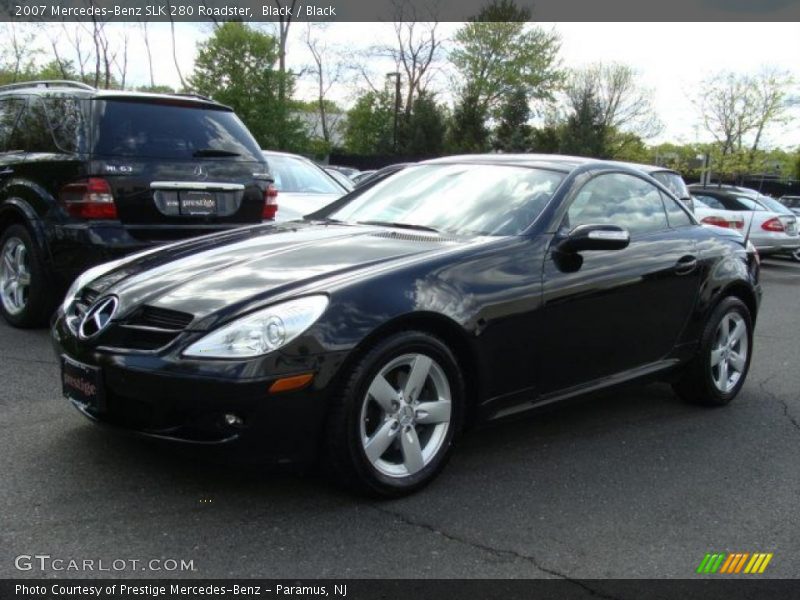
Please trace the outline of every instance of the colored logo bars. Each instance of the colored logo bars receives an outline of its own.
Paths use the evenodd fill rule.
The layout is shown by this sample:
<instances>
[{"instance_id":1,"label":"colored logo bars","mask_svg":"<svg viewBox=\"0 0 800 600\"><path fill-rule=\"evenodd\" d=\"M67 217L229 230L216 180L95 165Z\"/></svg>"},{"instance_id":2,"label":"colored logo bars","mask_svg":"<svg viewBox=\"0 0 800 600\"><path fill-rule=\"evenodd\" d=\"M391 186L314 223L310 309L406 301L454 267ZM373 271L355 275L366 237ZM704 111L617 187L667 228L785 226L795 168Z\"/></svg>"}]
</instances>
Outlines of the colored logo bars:
<instances>
[{"instance_id":1,"label":"colored logo bars","mask_svg":"<svg viewBox=\"0 0 800 600\"><path fill-rule=\"evenodd\" d=\"M773 553L707 553L696 570L697 574L712 574L716 573L723 574L759 574L764 572L767 566L773 557Z\"/></svg>"}]
</instances>

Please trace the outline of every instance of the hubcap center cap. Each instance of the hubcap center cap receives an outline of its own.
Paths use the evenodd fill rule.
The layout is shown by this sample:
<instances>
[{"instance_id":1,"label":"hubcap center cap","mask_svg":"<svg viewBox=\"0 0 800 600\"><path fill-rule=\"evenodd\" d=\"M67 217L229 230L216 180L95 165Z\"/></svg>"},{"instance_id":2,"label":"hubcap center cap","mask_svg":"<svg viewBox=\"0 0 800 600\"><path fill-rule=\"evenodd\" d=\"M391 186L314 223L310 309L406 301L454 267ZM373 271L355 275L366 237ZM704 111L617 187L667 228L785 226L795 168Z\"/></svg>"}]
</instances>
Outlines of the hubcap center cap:
<instances>
[{"instance_id":1,"label":"hubcap center cap","mask_svg":"<svg viewBox=\"0 0 800 600\"><path fill-rule=\"evenodd\" d=\"M404 426L413 425L415 417L415 412L412 406L408 404L403 403L399 409L397 414L397 418L401 425Z\"/></svg>"}]
</instances>

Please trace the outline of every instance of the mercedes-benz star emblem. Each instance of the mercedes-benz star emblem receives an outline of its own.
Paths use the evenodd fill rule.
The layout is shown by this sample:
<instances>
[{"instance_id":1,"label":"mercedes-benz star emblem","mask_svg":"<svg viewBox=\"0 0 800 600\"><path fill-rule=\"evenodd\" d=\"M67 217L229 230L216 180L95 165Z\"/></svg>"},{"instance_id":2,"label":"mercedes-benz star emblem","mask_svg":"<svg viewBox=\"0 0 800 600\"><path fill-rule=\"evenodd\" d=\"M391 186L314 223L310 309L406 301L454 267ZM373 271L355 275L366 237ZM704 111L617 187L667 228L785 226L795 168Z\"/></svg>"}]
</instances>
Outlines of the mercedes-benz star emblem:
<instances>
[{"instance_id":1,"label":"mercedes-benz star emblem","mask_svg":"<svg viewBox=\"0 0 800 600\"><path fill-rule=\"evenodd\" d=\"M203 165L198 165L194 167L194 169L193 173L196 178L200 179L204 179L208 176L207 175L202 166Z\"/></svg>"},{"instance_id":2,"label":"mercedes-benz star emblem","mask_svg":"<svg viewBox=\"0 0 800 600\"><path fill-rule=\"evenodd\" d=\"M99 300L92 305L87 312L82 320L78 330L78 335L80 339L85 340L89 339L97 335L107 327L117 310L118 306L118 299L114 296L108 296Z\"/></svg>"}]
</instances>

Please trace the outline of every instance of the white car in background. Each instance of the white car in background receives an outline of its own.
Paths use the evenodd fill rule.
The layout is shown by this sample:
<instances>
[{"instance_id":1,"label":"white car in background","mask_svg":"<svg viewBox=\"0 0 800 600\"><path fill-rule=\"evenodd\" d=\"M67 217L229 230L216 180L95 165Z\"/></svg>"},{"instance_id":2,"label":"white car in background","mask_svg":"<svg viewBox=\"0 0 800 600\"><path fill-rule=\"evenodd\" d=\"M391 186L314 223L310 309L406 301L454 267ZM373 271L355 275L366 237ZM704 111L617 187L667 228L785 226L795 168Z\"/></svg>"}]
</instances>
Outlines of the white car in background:
<instances>
[{"instance_id":1,"label":"white car in background","mask_svg":"<svg viewBox=\"0 0 800 600\"><path fill-rule=\"evenodd\" d=\"M728 210L723 206L719 205L715 202L710 202L707 197L705 202L697 197L693 196L694 215L702 224L736 230L744 234L745 217L742 213L732 210ZM714 208L708 204L715 204Z\"/></svg>"},{"instance_id":2,"label":"white car in background","mask_svg":"<svg viewBox=\"0 0 800 600\"><path fill-rule=\"evenodd\" d=\"M788 254L795 258L799 257L797 251L800 247L800 236L798 236L797 217L790 212L778 212L767 204L775 201L752 190L712 185L693 184L688 187L695 197L712 208L724 209L742 214L745 220L743 232L756 248L760 255Z\"/></svg>"},{"instance_id":3,"label":"white car in background","mask_svg":"<svg viewBox=\"0 0 800 600\"><path fill-rule=\"evenodd\" d=\"M269 171L273 178L277 194L278 209L275 221L284 221L298 219L307 214L313 213L341 197L349 191L332 176L313 162L299 155L273 151L262 151L267 162Z\"/></svg>"}]
</instances>

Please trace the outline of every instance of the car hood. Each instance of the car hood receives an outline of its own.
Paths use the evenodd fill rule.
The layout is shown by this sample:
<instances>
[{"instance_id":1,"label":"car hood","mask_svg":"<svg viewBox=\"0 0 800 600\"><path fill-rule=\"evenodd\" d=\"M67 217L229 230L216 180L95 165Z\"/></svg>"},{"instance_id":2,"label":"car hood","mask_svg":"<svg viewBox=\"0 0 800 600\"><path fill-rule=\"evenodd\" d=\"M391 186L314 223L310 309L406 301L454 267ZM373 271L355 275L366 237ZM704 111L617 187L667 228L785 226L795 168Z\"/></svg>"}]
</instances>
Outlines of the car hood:
<instances>
[{"instance_id":1,"label":"car hood","mask_svg":"<svg viewBox=\"0 0 800 600\"><path fill-rule=\"evenodd\" d=\"M298 222L246 228L179 243L125 262L87 285L100 295L114 294L120 299L117 318L122 319L143 305L189 313L195 317L192 328L202 329L216 322L217 318L202 319L224 309L245 312L263 303L298 293L328 290L349 278L366 276L369 271L392 262L401 264L422 255L434 255L472 244L478 244L492 238L450 238L431 233L379 227L339 224L314 224Z\"/></svg>"}]
</instances>

